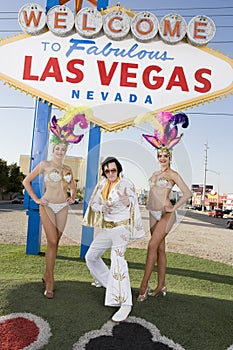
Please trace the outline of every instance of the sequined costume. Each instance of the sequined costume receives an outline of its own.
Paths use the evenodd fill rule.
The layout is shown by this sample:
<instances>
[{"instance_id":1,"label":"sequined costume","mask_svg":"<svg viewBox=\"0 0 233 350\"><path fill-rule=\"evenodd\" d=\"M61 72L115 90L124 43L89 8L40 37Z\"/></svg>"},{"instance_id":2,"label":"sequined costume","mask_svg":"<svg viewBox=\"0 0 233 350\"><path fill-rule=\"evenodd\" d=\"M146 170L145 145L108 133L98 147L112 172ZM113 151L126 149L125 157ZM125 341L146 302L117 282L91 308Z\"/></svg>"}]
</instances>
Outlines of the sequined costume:
<instances>
[{"instance_id":1,"label":"sequined costume","mask_svg":"<svg viewBox=\"0 0 233 350\"><path fill-rule=\"evenodd\" d=\"M127 263L124 256L127 246L130 240L139 238L144 236L144 231L141 219L137 197L134 186L130 180L121 178L109 193L107 201L110 203L111 211L107 213L101 212L106 201L103 197L103 191L106 185L107 179L100 181L95 190L89 204L83 223L85 225L101 227L101 231L97 234L86 255L86 259L87 265L93 278L106 288L105 301L105 305L111 306L132 305L132 297ZM111 247L111 263L110 270L101 258L102 254ZM126 190L129 201L129 205L123 204L119 199L119 193L122 194Z\"/></svg>"},{"instance_id":2,"label":"sequined costume","mask_svg":"<svg viewBox=\"0 0 233 350\"><path fill-rule=\"evenodd\" d=\"M44 180L46 185L50 184L50 186L59 182L63 181L68 184L71 182L72 178L72 176L68 169L62 171L62 174L58 169L54 168L51 168L53 169L48 172L46 172L44 176ZM50 208L51 208L54 213L54 214L58 214L61 210L67 206L68 206L68 203L67 202L55 203L50 202L46 205Z\"/></svg>"},{"instance_id":3,"label":"sequined costume","mask_svg":"<svg viewBox=\"0 0 233 350\"><path fill-rule=\"evenodd\" d=\"M54 182L58 182L62 180L62 178L65 182L70 183L72 178L72 175L68 172L67 174L61 175L59 171L56 169L54 169L48 173L45 174L44 179L45 182L50 182L50 181Z\"/></svg>"},{"instance_id":4,"label":"sequined costume","mask_svg":"<svg viewBox=\"0 0 233 350\"><path fill-rule=\"evenodd\" d=\"M56 214L61 211L61 210L67 206L68 206L68 203L66 202L62 202L64 203L48 203L47 206L53 210L51 211L55 212L53 213Z\"/></svg>"},{"instance_id":5,"label":"sequined costume","mask_svg":"<svg viewBox=\"0 0 233 350\"><path fill-rule=\"evenodd\" d=\"M149 180L150 189L147 203L146 207L149 211L151 215L155 218L156 222L160 220L164 212L164 205L168 204L169 201L170 203L169 196L170 192L174 185L174 182L170 179L169 178L164 176L164 175L159 174L157 175L153 175Z\"/></svg>"}]
</instances>

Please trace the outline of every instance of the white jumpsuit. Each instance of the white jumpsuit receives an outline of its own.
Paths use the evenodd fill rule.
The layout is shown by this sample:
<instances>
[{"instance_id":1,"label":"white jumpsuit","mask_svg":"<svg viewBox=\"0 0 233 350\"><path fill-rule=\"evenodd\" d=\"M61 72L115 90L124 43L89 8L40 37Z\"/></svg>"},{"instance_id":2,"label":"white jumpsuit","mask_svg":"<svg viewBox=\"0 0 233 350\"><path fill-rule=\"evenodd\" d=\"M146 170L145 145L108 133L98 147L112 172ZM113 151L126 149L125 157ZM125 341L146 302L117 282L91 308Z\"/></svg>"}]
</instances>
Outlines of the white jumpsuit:
<instances>
[{"instance_id":1,"label":"white jumpsuit","mask_svg":"<svg viewBox=\"0 0 233 350\"><path fill-rule=\"evenodd\" d=\"M101 214L102 229L96 236L89 249L85 257L87 265L93 278L106 288L105 301L105 305L110 306L132 305L132 296L127 262L124 256L129 240L144 237L144 231L142 223L137 198L134 186L128 179L121 179L111 191L108 197L111 207L111 213L102 213L102 209L105 202L102 196L102 192L107 180L105 179L98 184L89 204L91 210ZM105 251L111 247L111 264L110 270L101 257ZM130 202L129 207L120 202L118 193L123 194L125 189ZM134 218L132 219L132 209ZM133 227L132 226L132 220L133 220ZM85 226L85 217L84 224Z\"/></svg>"}]
</instances>

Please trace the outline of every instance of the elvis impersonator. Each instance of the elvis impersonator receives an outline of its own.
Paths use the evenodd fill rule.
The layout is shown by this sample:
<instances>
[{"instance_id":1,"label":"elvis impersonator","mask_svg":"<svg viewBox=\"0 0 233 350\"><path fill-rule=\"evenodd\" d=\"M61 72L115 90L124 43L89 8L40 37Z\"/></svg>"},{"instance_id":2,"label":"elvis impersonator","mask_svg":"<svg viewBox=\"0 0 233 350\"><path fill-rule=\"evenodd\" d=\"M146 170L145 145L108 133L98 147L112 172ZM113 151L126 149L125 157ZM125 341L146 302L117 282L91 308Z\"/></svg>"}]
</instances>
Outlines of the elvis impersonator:
<instances>
[{"instance_id":1,"label":"elvis impersonator","mask_svg":"<svg viewBox=\"0 0 233 350\"><path fill-rule=\"evenodd\" d=\"M95 286L102 286L106 288L105 299L105 306L120 307L118 311L113 315L112 320L118 322L125 320L131 312L132 304L132 296L127 263L124 256L128 243L132 240L144 237L145 235L140 213L137 196L133 183L119 174L122 172L122 167L119 161L113 157L107 157L102 164L102 173L103 179L99 181L92 195L83 220L83 225L102 228L90 246L86 255L86 262L91 274L95 281ZM111 265L109 269L101 257L105 251L111 247Z\"/></svg>"}]
</instances>

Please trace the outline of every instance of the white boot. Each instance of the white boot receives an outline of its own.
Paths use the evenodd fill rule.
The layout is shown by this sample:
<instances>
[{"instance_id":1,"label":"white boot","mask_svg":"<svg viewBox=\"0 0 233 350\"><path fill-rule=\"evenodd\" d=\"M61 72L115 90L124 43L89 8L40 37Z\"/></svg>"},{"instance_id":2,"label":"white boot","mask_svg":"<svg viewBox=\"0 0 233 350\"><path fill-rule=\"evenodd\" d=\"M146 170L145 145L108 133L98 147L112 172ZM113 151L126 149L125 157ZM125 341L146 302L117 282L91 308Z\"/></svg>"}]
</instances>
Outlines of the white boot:
<instances>
[{"instance_id":1,"label":"white boot","mask_svg":"<svg viewBox=\"0 0 233 350\"><path fill-rule=\"evenodd\" d=\"M91 283L91 285L96 287L97 288L101 287L103 286L99 283L101 282L98 282L96 279L95 281Z\"/></svg>"},{"instance_id":2,"label":"white boot","mask_svg":"<svg viewBox=\"0 0 233 350\"><path fill-rule=\"evenodd\" d=\"M118 311L113 315L112 320L115 322L119 322L123 321L127 318L131 311L132 307L129 305L122 305Z\"/></svg>"}]
</instances>

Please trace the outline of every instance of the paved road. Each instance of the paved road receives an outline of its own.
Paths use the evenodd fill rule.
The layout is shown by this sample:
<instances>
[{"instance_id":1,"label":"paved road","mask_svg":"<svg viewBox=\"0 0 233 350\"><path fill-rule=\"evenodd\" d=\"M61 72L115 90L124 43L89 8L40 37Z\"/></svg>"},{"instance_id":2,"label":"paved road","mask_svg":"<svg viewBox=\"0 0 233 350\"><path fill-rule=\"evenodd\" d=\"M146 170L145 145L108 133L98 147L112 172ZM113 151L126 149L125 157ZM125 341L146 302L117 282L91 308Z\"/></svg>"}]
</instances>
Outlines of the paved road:
<instances>
[{"instance_id":1,"label":"paved road","mask_svg":"<svg viewBox=\"0 0 233 350\"><path fill-rule=\"evenodd\" d=\"M232 216L226 216L223 218L218 218L210 217L208 216L208 212L202 212L194 210L181 210L180 213L181 217L185 216L186 218L195 219L193 220L203 221L203 223L208 223L217 227L226 228L226 222L228 218L233 218ZM25 211L22 204L13 204L12 205L10 201L0 201L0 213L13 211ZM78 213L82 213L82 208L83 208L82 204L73 204L71 208L71 212L74 211ZM142 212L142 216L144 220L148 220L148 215L147 211L143 210L143 205L141 208Z\"/></svg>"},{"instance_id":2,"label":"paved road","mask_svg":"<svg viewBox=\"0 0 233 350\"><path fill-rule=\"evenodd\" d=\"M209 223L212 225L219 227L226 228L226 222L228 218L226 215L224 218L219 218L209 217L207 212L203 213L198 211L192 210L187 210L186 214L184 215L188 218L190 218L205 222L205 223ZM231 217L232 219L232 216Z\"/></svg>"},{"instance_id":3,"label":"paved road","mask_svg":"<svg viewBox=\"0 0 233 350\"><path fill-rule=\"evenodd\" d=\"M233 265L233 231L226 228L227 218L218 218L208 217L208 214L191 210L180 211L181 222L177 223L166 239L166 246L168 251L192 255L222 262L228 264ZM26 212L22 205L8 203L0 201L0 244L26 244L27 238L27 222L28 218ZM61 240L61 244L66 245L73 245L80 244L81 240L82 204L75 204L70 207L67 224L63 236ZM141 212L146 233L146 237L130 244L131 247L142 248L147 248L148 241L150 237L148 218L148 213L144 206L141 206ZM41 243L47 243L43 231L42 236Z\"/></svg>"}]
</instances>

